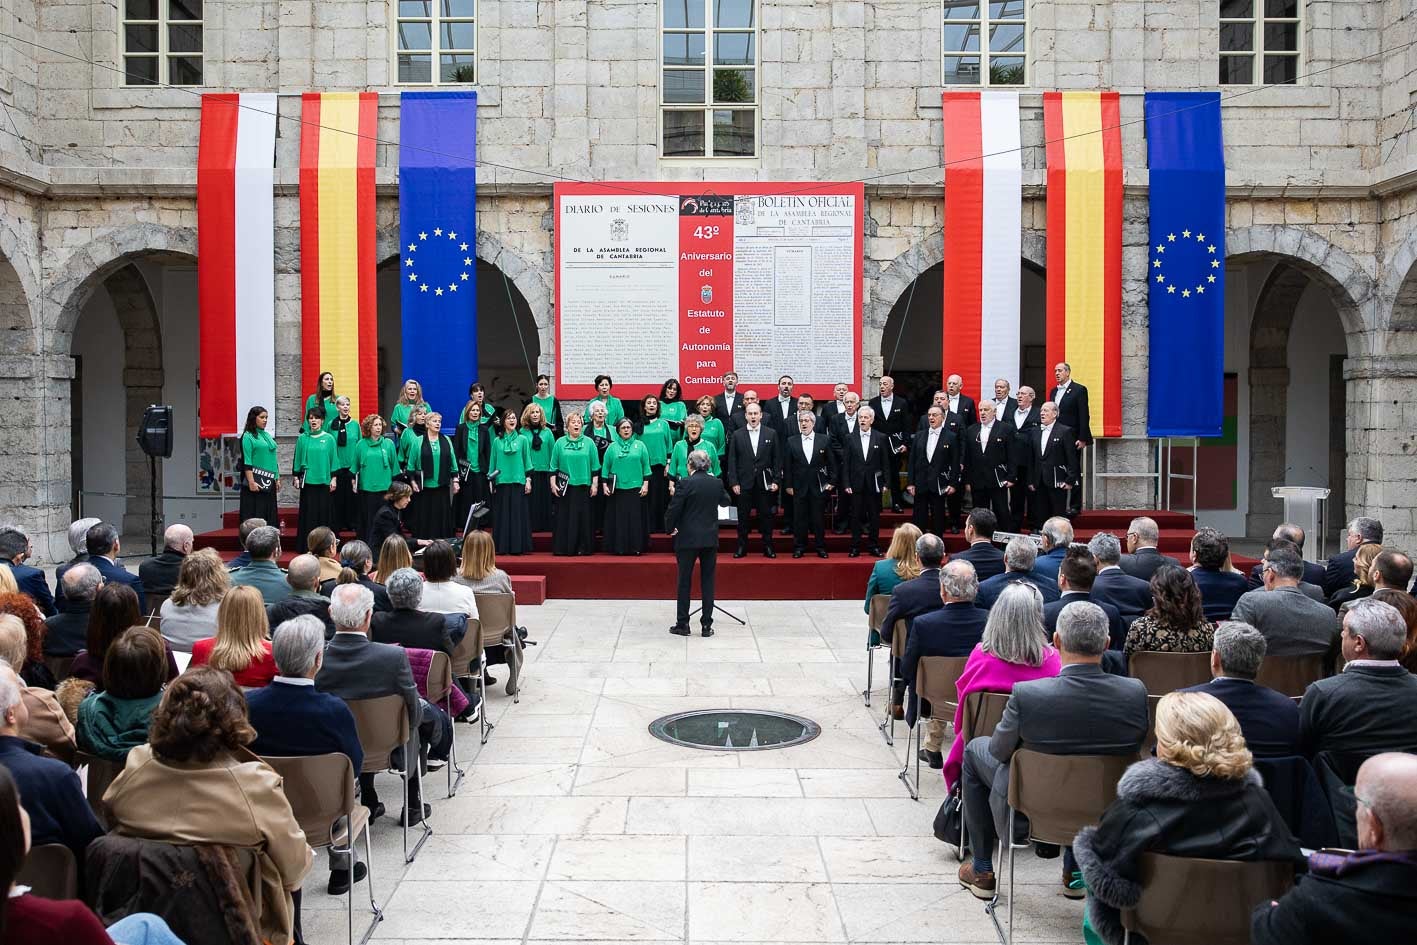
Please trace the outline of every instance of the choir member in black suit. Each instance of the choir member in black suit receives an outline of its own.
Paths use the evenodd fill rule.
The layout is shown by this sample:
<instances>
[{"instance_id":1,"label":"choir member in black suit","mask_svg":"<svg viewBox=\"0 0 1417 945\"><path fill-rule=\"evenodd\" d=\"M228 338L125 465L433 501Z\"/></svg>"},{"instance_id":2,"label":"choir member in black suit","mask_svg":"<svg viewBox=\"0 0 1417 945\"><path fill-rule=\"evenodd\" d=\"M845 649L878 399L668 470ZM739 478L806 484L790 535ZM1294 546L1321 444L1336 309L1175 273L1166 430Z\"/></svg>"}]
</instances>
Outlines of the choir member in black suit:
<instances>
[{"instance_id":1,"label":"choir member in black suit","mask_svg":"<svg viewBox=\"0 0 1417 945\"><path fill-rule=\"evenodd\" d=\"M1002 530L1013 531L1013 524L1009 501L1009 492L1016 480L1015 464L1016 450L1011 426L996 420L994 401L985 401L978 406L979 422L967 430L963 444L964 462L974 508L989 508L993 511Z\"/></svg>"},{"instance_id":2,"label":"choir member in black suit","mask_svg":"<svg viewBox=\"0 0 1417 945\"><path fill-rule=\"evenodd\" d=\"M744 397L737 392L738 375L733 372L728 372L723 377L724 391L714 396L714 414L725 427L725 431L730 432L730 422L735 415L741 416L745 409Z\"/></svg>"},{"instance_id":3,"label":"choir member in black suit","mask_svg":"<svg viewBox=\"0 0 1417 945\"><path fill-rule=\"evenodd\" d=\"M750 513L756 510L764 544L763 555L770 558L776 557L772 542L773 518L783 470L780 442L772 429L762 422L761 406L754 402L746 407L744 414L745 425L733 433L730 439L727 456L728 479L738 508L738 542L734 558L744 557L747 552Z\"/></svg>"},{"instance_id":4,"label":"choir member in black suit","mask_svg":"<svg viewBox=\"0 0 1417 945\"><path fill-rule=\"evenodd\" d=\"M809 530L815 537L816 552L819 558L826 558L824 505L833 488L832 484L837 477L836 461L827 434L816 434L816 418L810 410L802 410L797 414L799 434L788 438L786 452L786 491L793 501L794 518L793 525L794 547L793 558L804 556Z\"/></svg>"},{"instance_id":5,"label":"choir member in black suit","mask_svg":"<svg viewBox=\"0 0 1417 945\"><path fill-rule=\"evenodd\" d=\"M1030 489L1033 493L1035 521L1042 522L1049 518L1066 514L1069 493L1073 490L1079 477L1078 457L1073 430L1058 421L1058 410L1056 404L1049 402L1040 407L1041 425L1027 433L1030 474Z\"/></svg>"},{"instance_id":6,"label":"choir member in black suit","mask_svg":"<svg viewBox=\"0 0 1417 945\"><path fill-rule=\"evenodd\" d=\"M1030 521L1031 509L1028 471L1030 457L1026 433L1037 429L1040 423L1039 407L1035 400L1035 390L1025 385L1019 388L1013 409L1000 416L996 415L996 419L1009 425L1014 431L1016 477L1015 485L1010 491L1010 509L1014 523L1021 528ZM1033 522L1034 527L1040 523Z\"/></svg>"},{"instance_id":7,"label":"choir member in black suit","mask_svg":"<svg viewBox=\"0 0 1417 945\"><path fill-rule=\"evenodd\" d=\"M860 403L859 395L854 392L847 392L842 399L843 411L833 416L829 423L827 431L836 445L839 453L838 460L842 459L840 452L840 446L850 436L854 436L858 432L856 424Z\"/></svg>"},{"instance_id":8,"label":"choir member in black suit","mask_svg":"<svg viewBox=\"0 0 1417 945\"><path fill-rule=\"evenodd\" d=\"M868 551L879 558L883 554L879 546L879 525L881 509L881 495L886 481L892 472L890 452L886 438L873 428L875 413L871 407L863 407L857 410L858 432L843 442L844 459L842 481L843 492L851 498L851 527L852 537L848 557L858 557L863 530L867 533Z\"/></svg>"},{"instance_id":9,"label":"choir member in black suit","mask_svg":"<svg viewBox=\"0 0 1417 945\"><path fill-rule=\"evenodd\" d=\"M910 453L907 491L914 497L913 523L925 533L943 534L946 527L947 499L961 488L959 473L962 460L958 442L945 426L945 414L939 406L932 406L926 413L926 428L914 435Z\"/></svg>"},{"instance_id":10,"label":"choir member in black suit","mask_svg":"<svg viewBox=\"0 0 1417 945\"><path fill-rule=\"evenodd\" d=\"M976 404L972 397L962 393L963 379L959 374L951 374L948 378L946 384L949 411L959 416L962 426L966 429L978 422Z\"/></svg>"},{"instance_id":11,"label":"choir member in black suit","mask_svg":"<svg viewBox=\"0 0 1417 945\"><path fill-rule=\"evenodd\" d=\"M909 447L909 438L914 422L911 415L911 406L907 398L894 394L894 380L889 376L882 376L880 380L880 393L869 401L869 405L874 412L873 427L887 439L889 451L889 471L887 486L890 490L892 499L892 510L898 512L903 510L899 480L899 475L904 465Z\"/></svg>"},{"instance_id":12,"label":"choir member in black suit","mask_svg":"<svg viewBox=\"0 0 1417 945\"><path fill-rule=\"evenodd\" d=\"M822 433L828 433L831 421L840 414L844 413L844 399L849 389L849 385L843 382L834 385L833 400L826 402L822 407L820 414Z\"/></svg>"},{"instance_id":13,"label":"choir member in black suit","mask_svg":"<svg viewBox=\"0 0 1417 945\"><path fill-rule=\"evenodd\" d=\"M748 406L758 405L760 409L760 423L771 428L771 424L761 418L761 406L757 392L753 390L748 390L743 393L741 403L741 409L734 413L725 424L725 431L730 440L734 433L747 427L747 420L746 411Z\"/></svg>"},{"instance_id":14,"label":"choir member in black suit","mask_svg":"<svg viewBox=\"0 0 1417 945\"><path fill-rule=\"evenodd\" d=\"M1074 447L1079 454L1094 441L1090 428L1090 414L1087 388L1071 379L1071 366L1066 362L1060 362L1054 367L1055 385L1050 391L1049 400L1056 404L1058 409L1059 423L1071 429L1075 435ZM1081 481L1079 487L1071 491L1069 498L1069 512L1080 511L1082 498Z\"/></svg>"},{"instance_id":15,"label":"choir member in black suit","mask_svg":"<svg viewBox=\"0 0 1417 945\"><path fill-rule=\"evenodd\" d=\"M1011 384L1006 378L997 378L994 383L994 395L993 400L995 407L996 421L1006 421L1009 413L1017 407L1017 401L1011 394Z\"/></svg>"},{"instance_id":16,"label":"choir member in black suit","mask_svg":"<svg viewBox=\"0 0 1417 945\"><path fill-rule=\"evenodd\" d=\"M940 408L944 416L948 417L949 413L948 400L948 395L946 391L942 390L938 390L933 393L931 406ZM928 407L925 412L920 415L916 428L916 433L928 429Z\"/></svg>"},{"instance_id":17,"label":"choir member in black suit","mask_svg":"<svg viewBox=\"0 0 1417 945\"><path fill-rule=\"evenodd\" d=\"M789 375L783 375L778 382L778 392L776 397L761 404L763 408L764 422L770 425L778 435L779 439L785 442L788 437L796 435L797 429L796 413L798 409L796 399L793 395L794 379Z\"/></svg>"}]
</instances>

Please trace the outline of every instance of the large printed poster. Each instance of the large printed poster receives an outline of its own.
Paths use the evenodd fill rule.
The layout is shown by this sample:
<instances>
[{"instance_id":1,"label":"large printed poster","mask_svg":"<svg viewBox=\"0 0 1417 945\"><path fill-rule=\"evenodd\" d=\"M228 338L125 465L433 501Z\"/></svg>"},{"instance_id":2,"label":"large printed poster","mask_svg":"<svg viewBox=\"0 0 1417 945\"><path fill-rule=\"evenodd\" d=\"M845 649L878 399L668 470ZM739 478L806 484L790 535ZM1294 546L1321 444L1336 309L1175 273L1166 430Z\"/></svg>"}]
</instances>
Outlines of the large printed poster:
<instances>
[{"instance_id":1,"label":"large printed poster","mask_svg":"<svg viewBox=\"0 0 1417 945\"><path fill-rule=\"evenodd\" d=\"M834 384L844 381L859 391L861 376L862 230L864 191L862 184L758 185L720 183L609 183L555 185L557 395L569 399L593 397L595 375L610 374L619 397L657 393L666 378L680 378L690 396L720 389L721 376L730 369L740 376L739 390L756 388L765 400L782 374L793 375L797 392L830 398Z\"/></svg>"}]
</instances>

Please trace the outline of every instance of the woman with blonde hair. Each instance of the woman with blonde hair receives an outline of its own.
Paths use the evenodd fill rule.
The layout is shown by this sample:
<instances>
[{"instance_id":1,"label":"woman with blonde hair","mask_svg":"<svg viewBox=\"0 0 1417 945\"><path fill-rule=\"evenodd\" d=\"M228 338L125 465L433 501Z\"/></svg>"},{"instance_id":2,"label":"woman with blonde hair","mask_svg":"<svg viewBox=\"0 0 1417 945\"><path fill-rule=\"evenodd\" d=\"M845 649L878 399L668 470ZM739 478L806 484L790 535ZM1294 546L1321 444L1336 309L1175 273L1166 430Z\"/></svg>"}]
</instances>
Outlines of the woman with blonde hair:
<instances>
[{"instance_id":1,"label":"woman with blonde hair","mask_svg":"<svg viewBox=\"0 0 1417 945\"><path fill-rule=\"evenodd\" d=\"M431 409L424 397L421 385L416 379L411 378L406 380L400 391L400 396L392 408L390 416L391 427L394 427L396 436L402 433L403 429L409 426L413 414L421 409L425 413Z\"/></svg>"},{"instance_id":2,"label":"woman with blonde hair","mask_svg":"<svg viewBox=\"0 0 1417 945\"><path fill-rule=\"evenodd\" d=\"M1353 562L1355 578L1351 584L1336 591L1327 602L1337 612L1341 614L1344 604L1371 596L1376 588L1372 579L1373 562L1386 549L1377 543L1369 543L1359 546Z\"/></svg>"},{"instance_id":3,"label":"woman with blonde hair","mask_svg":"<svg viewBox=\"0 0 1417 945\"><path fill-rule=\"evenodd\" d=\"M16 594L20 593L18 585L10 568L0 568L0 593Z\"/></svg>"},{"instance_id":4,"label":"woman with blonde hair","mask_svg":"<svg viewBox=\"0 0 1417 945\"><path fill-rule=\"evenodd\" d=\"M382 582L395 571L404 568L411 568L413 565L411 552L405 539L399 535L389 535L380 546L376 571L371 576L374 580Z\"/></svg>"},{"instance_id":5,"label":"woman with blonde hair","mask_svg":"<svg viewBox=\"0 0 1417 945\"><path fill-rule=\"evenodd\" d=\"M474 531L467 534L462 549L461 572L452 580L469 588L475 593L514 593L508 574L496 566L495 545L490 535L482 531Z\"/></svg>"},{"instance_id":6,"label":"woman with blonde hair","mask_svg":"<svg viewBox=\"0 0 1417 945\"><path fill-rule=\"evenodd\" d=\"M923 532L912 523L904 523L896 528L885 557L874 564L866 589L864 608L868 613L871 597L876 594L890 594L896 585L919 576L922 569L916 553L916 543Z\"/></svg>"},{"instance_id":7,"label":"woman with blonde hair","mask_svg":"<svg viewBox=\"0 0 1417 945\"><path fill-rule=\"evenodd\" d=\"M1147 852L1183 857L1246 861L1288 861L1301 869L1306 859L1252 766L1252 758L1233 713L1213 695L1196 692L1173 692L1162 697L1156 712L1156 757L1132 764L1118 784L1117 796L1096 827L1083 828L1073 845L1088 891L1083 933L1086 942L1122 943L1124 935L1120 920L1121 910L1135 906L1141 894L1140 857Z\"/></svg>"},{"instance_id":8,"label":"woman with blonde hair","mask_svg":"<svg viewBox=\"0 0 1417 945\"><path fill-rule=\"evenodd\" d=\"M218 606L231 587L229 572L215 550L204 548L193 552L184 559L179 570L178 581L172 593L160 608L161 632L175 650L190 653L195 642L216 634Z\"/></svg>"},{"instance_id":9,"label":"woman with blonde hair","mask_svg":"<svg viewBox=\"0 0 1417 945\"><path fill-rule=\"evenodd\" d=\"M227 593L218 609L217 633L214 637L199 641L193 645L191 666L207 665L231 673L238 685L248 688L263 687L270 683L276 673L264 600L255 587L237 586Z\"/></svg>"}]
</instances>

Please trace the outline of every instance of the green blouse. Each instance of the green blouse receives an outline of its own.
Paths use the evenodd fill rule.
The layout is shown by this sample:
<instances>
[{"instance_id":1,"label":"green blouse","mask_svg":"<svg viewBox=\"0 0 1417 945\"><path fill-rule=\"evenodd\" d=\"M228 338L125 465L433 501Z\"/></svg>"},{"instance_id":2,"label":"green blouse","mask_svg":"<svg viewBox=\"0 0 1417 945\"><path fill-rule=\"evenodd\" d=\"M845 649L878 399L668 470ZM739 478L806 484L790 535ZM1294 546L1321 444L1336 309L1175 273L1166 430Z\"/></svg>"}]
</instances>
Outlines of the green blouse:
<instances>
[{"instance_id":1,"label":"green blouse","mask_svg":"<svg viewBox=\"0 0 1417 945\"><path fill-rule=\"evenodd\" d=\"M555 397L551 395L544 397L533 395L531 401L541 407L545 425L553 428L558 426L559 405Z\"/></svg>"},{"instance_id":2,"label":"green blouse","mask_svg":"<svg viewBox=\"0 0 1417 945\"><path fill-rule=\"evenodd\" d=\"M722 456L726 449L726 433L722 421L716 417L703 418L703 439L714 445L718 455Z\"/></svg>"},{"instance_id":3,"label":"green blouse","mask_svg":"<svg viewBox=\"0 0 1417 945\"><path fill-rule=\"evenodd\" d=\"M443 470L455 462L449 438L440 433L437 437L427 435L414 437L404 457L405 469L409 471L416 471L425 473L424 487L435 488L445 478L442 474ZM422 464L424 440L428 443L431 460L431 468L424 470ZM449 448L445 451L444 444L448 444Z\"/></svg>"},{"instance_id":4,"label":"green blouse","mask_svg":"<svg viewBox=\"0 0 1417 945\"><path fill-rule=\"evenodd\" d=\"M683 439L676 443L671 454L666 472L669 476L679 478L687 478L690 474L687 463L687 457L691 447L687 439ZM714 476L719 476L721 472L719 458L711 443L701 439L698 443L694 444L692 448L709 447L705 450L710 460L710 470Z\"/></svg>"},{"instance_id":5,"label":"green blouse","mask_svg":"<svg viewBox=\"0 0 1417 945\"><path fill-rule=\"evenodd\" d=\"M322 429L319 433L302 433L297 439L292 470L295 476L304 478L304 485L327 486L331 480L334 470L338 468L338 452L334 436Z\"/></svg>"},{"instance_id":6,"label":"green blouse","mask_svg":"<svg viewBox=\"0 0 1417 945\"><path fill-rule=\"evenodd\" d=\"M391 426L407 426L411 416L415 407L420 406L426 411L430 409L426 402L421 402L417 405L411 405L401 402L395 404L390 415Z\"/></svg>"},{"instance_id":7,"label":"green blouse","mask_svg":"<svg viewBox=\"0 0 1417 945\"><path fill-rule=\"evenodd\" d=\"M531 459L528 441L517 432L509 436L504 434L493 439L490 451L489 475L496 472L495 486L522 484L529 475Z\"/></svg>"},{"instance_id":8,"label":"green blouse","mask_svg":"<svg viewBox=\"0 0 1417 945\"><path fill-rule=\"evenodd\" d=\"M678 424L678 427L671 427L671 434L675 439L682 438L683 432L682 425L688 413L688 407L684 401L665 402L661 400L660 407L660 417L666 421Z\"/></svg>"},{"instance_id":9,"label":"green blouse","mask_svg":"<svg viewBox=\"0 0 1417 945\"><path fill-rule=\"evenodd\" d=\"M464 426L465 434L466 454L461 461L468 462L471 472L482 472L479 448L481 437L490 435L480 423Z\"/></svg>"},{"instance_id":10,"label":"green blouse","mask_svg":"<svg viewBox=\"0 0 1417 945\"><path fill-rule=\"evenodd\" d=\"M413 468L412 464L418 461L410 456L411 454L420 450L423 436L415 432L414 427L408 426L399 436L397 446L397 455L400 466L406 470Z\"/></svg>"},{"instance_id":11,"label":"green blouse","mask_svg":"<svg viewBox=\"0 0 1417 945\"><path fill-rule=\"evenodd\" d=\"M556 472L565 473L569 478L569 485L580 486L589 486L599 471L599 465L596 447L590 438L583 434L577 437L563 436L556 441L552 452L551 469Z\"/></svg>"},{"instance_id":12,"label":"green blouse","mask_svg":"<svg viewBox=\"0 0 1417 945\"><path fill-rule=\"evenodd\" d=\"M322 403L325 411L325 427L332 420L338 416L338 408L334 398L325 398L322 402L318 394L312 393L307 398L302 416L308 415L309 411ZM310 433L308 418L303 423L300 433Z\"/></svg>"},{"instance_id":13,"label":"green blouse","mask_svg":"<svg viewBox=\"0 0 1417 945\"><path fill-rule=\"evenodd\" d=\"M587 427L591 425L591 411L594 405L598 402L604 403L606 407L606 423L611 429L615 428L619 420L624 417L623 406L619 399L612 395L602 399L598 397L594 398L587 403L584 414L585 423Z\"/></svg>"},{"instance_id":14,"label":"green blouse","mask_svg":"<svg viewBox=\"0 0 1417 945\"><path fill-rule=\"evenodd\" d=\"M356 451L361 438L358 422L351 418L345 429L345 444L341 447L339 443L339 436L337 431L331 429L328 421L322 429L330 434L335 443L336 453L335 470L347 470L352 468Z\"/></svg>"},{"instance_id":15,"label":"green blouse","mask_svg":"<svg viewBox=\"0 0 1417 945\"><path fill-rule=\"evenodd\" d=\"M645 423L642 431L638 437L645 447L651 466L664 466L667 462L670 449L675 437L667 422L661 418L655 418Z\"/></svg>"},{"instance_id":16,"label":"green blouse","mask_svg":"<svg viewBox=\"0 0 1417 945\"><path fill-rule=\"evenodd\" d=\"M242 458L245 466L273 473L278 471L275 439L263 429L244 433L241 438L242 448Z\"/></svg>"},{"instance_id":17,"label":"green blouse","mask_svg":"<svg viewBox=\"0 0 1417 945\"><path fill-rule=\"evenodd\" d=\"M360 492L382 493L387 491L398 468L395 446L392 440L386 437L382 437L377 440L362 438L357 445L351 468L358 480L358 487Z\"/></svg>"},{"instance_id":18,"label":"green blouse","mask_svg":"<svg viewBox=\"0 0 1417 945\"><path fill-rule=\"evenodd\" d=\"M540 431L540 449L533 447L533 431L527 428L522 428L518 434L526 441L529 460L529 467L532 472L549 472L552 467L552 454L556 438L548 425Z\"/></svg>"},{"instance_id":19,"label":"green blouse","mask_svg":"<svg viewBox=\"0 0 1417 945\"><path fill-rule=\"evenodd\" d=\"M616 490L639 489L650 473L650 461L644 445L640 440L632 438L628 440L622 439L615 440L606 451L602 471L602 477L606 482L614 475Z\"/></svg>"}]
</instances>

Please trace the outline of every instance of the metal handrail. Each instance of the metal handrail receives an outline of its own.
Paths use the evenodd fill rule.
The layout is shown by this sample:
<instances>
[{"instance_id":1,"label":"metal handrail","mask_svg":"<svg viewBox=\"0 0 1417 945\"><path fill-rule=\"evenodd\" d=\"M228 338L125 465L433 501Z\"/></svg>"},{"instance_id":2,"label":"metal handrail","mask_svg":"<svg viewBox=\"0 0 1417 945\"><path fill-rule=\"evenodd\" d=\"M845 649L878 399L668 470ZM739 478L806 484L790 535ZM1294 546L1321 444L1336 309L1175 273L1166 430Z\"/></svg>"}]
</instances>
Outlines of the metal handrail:
<instances>
[{"instance_id":1,"label":"metal handrail","mask_svg":"<svg viewBox=\"0 0 1417 945\"><path fill-rule=\"evenodd\" d=\"M1135 478L1152 480L1153 504L1159 506L1162 492L1161 440L1144 435L1135 434L1104 438L1109 442L1145 440L1149 442L1156 440L1153 456L1154 470L1147 472L1099 472L1095 454L1103 440L1098 440L1084 449L1084 479L1090 478L1091 485L1086 502L1086 508L1096 508L1098 480Z\"/></svg>"}]
</instances>

